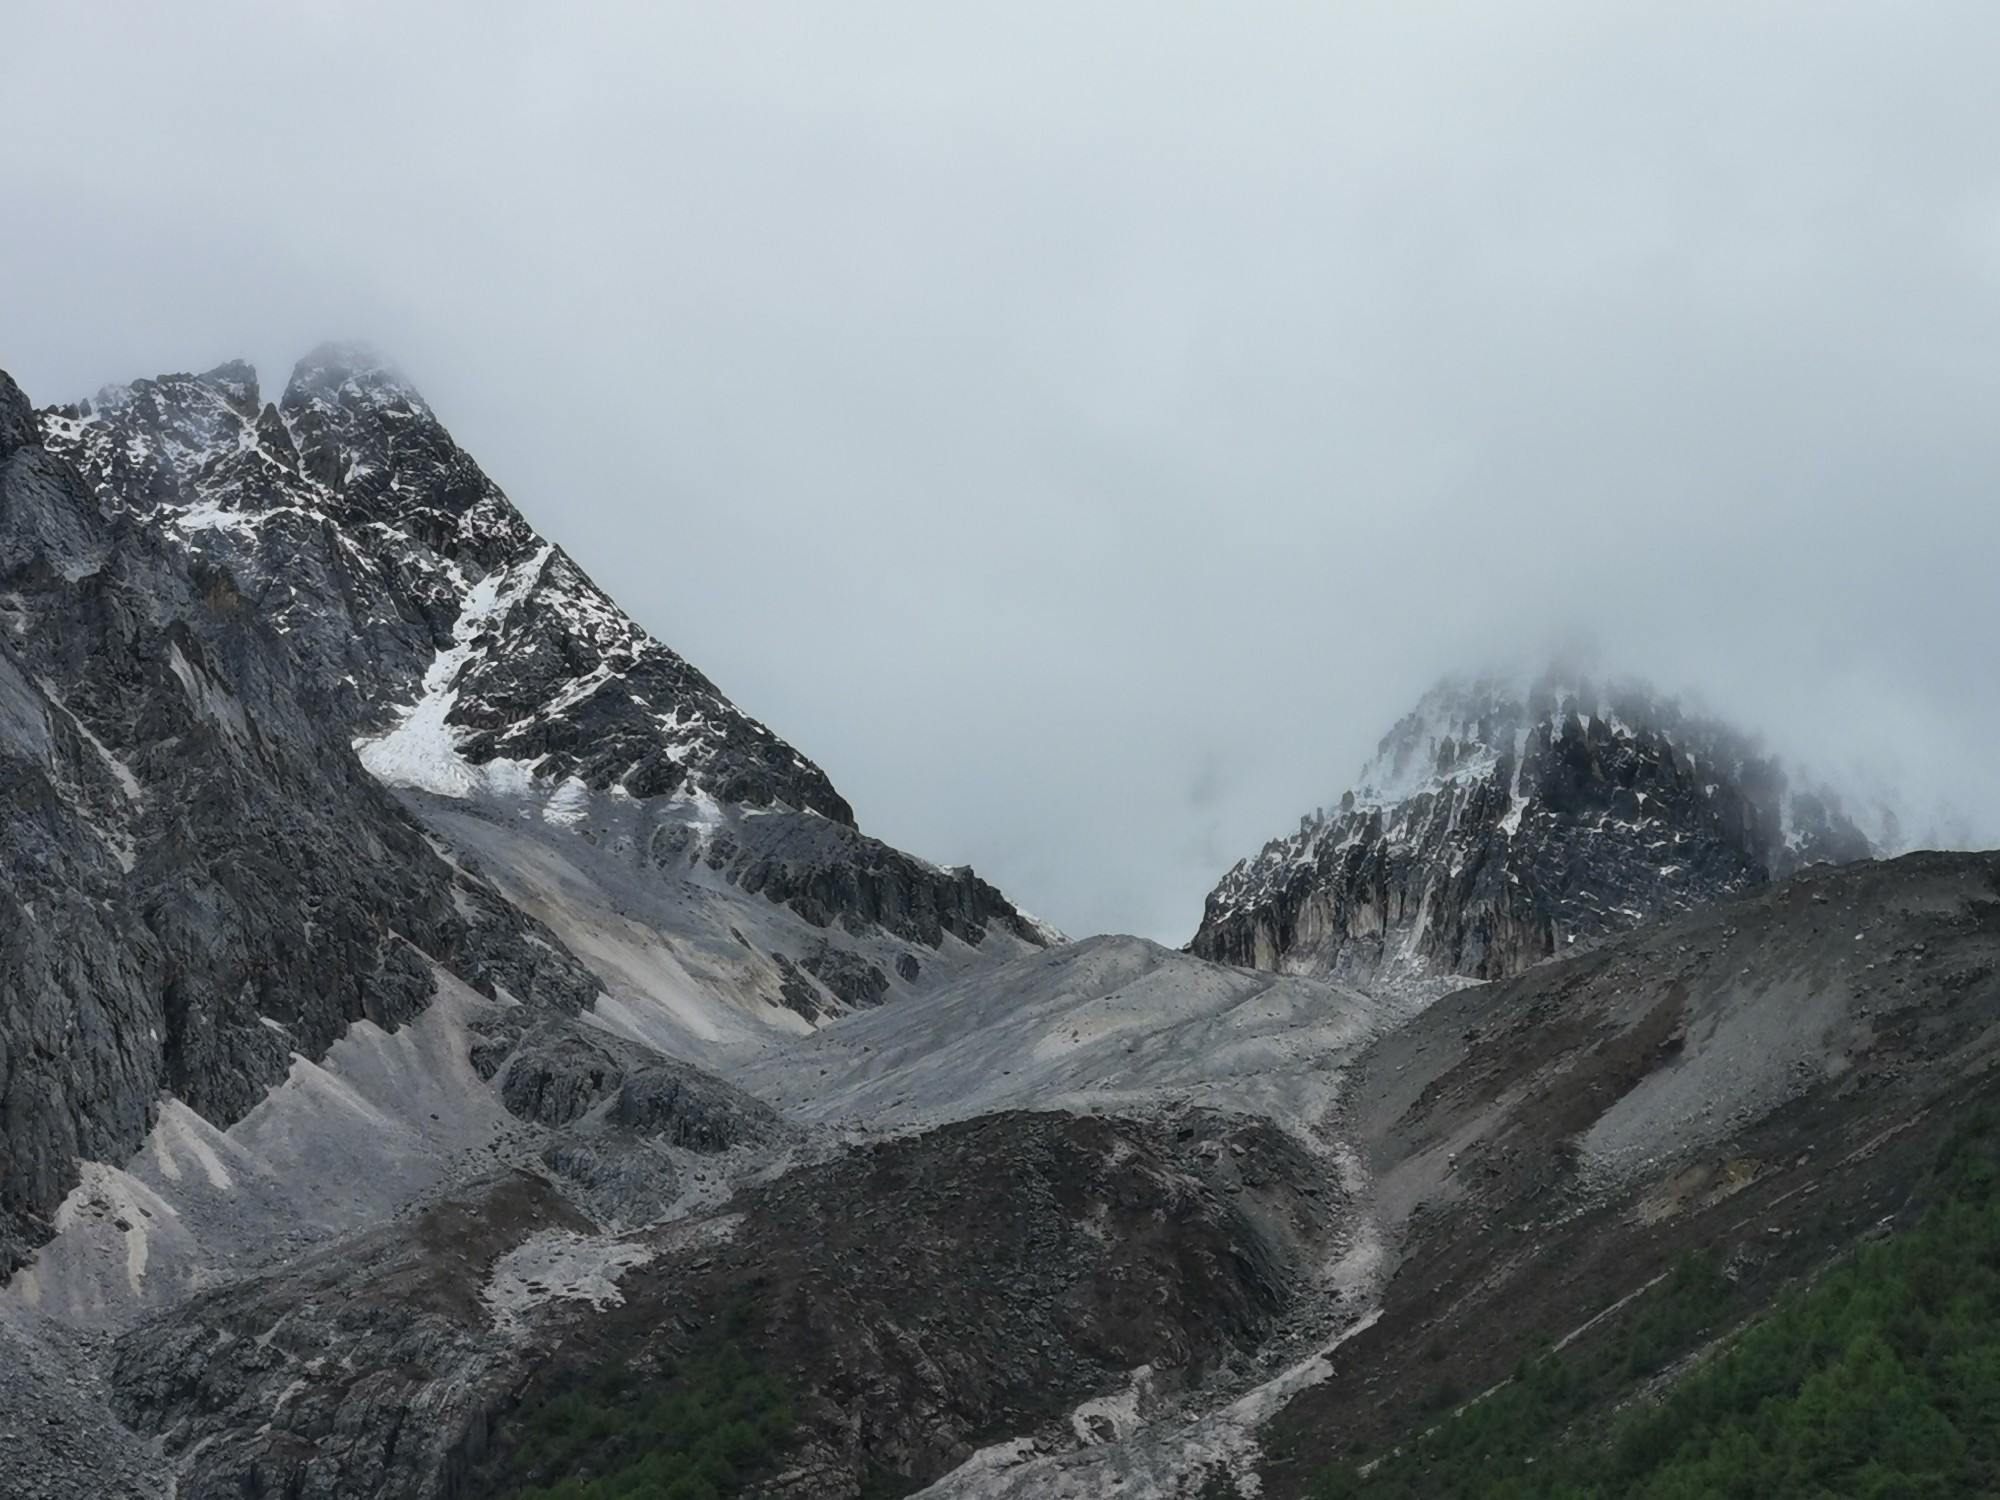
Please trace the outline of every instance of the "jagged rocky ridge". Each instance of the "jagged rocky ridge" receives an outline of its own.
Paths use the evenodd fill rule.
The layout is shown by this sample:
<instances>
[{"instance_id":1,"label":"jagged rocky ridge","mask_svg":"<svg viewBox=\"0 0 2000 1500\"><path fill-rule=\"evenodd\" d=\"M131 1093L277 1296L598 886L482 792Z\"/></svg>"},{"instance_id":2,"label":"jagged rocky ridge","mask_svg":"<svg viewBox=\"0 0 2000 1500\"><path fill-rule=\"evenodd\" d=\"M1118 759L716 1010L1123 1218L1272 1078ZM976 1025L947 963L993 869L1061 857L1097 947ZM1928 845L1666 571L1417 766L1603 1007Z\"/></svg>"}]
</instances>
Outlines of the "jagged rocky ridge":
<instances>
[{"instance_id":1,"label":"jagged rocky ridge","mask_svg":"<svg viewBox=\"0 0 2000 1500\"><path fill-rule=\"evenodd\" d=\"M1211 893L1189 951L1221 962L1390 983L1447 976L1494 979L1645 922L1765 885L1811 863L1859 860L1876 851L1828 792L1796 788L1782 766L1745 737L1634 684L1599 686L1580 676L1550 674L1530 684L1495 678L1445 681L1385 737L1354 791L1231 870Z\"/></svg>"},{"instance_id":2,"label":"jagged rocky ridge","mask_svg":"<svg viewBox=\"0 0 2000 1500\"><path fill-rule=\"evenodd\" d=\"M772 956L767 998L811 1018L878 999L900 970L906 982L930 966L909 948L937 949L947 934L975 948L996 928L1020 944L1043 945L1054 935L967 869L944 870L868 838L821 769L727 700L706 677L632 621L557 547L543 540L454 440L411 384L364 350L328 345L301 362L278 402L263 403L255 372L241 363L105 389L95 401L42 413L48 446L74 461L106 507L134 515L220 577L293 649L309 700L353 734L363 763L386 783L443 798L535 804L538 814L568 826L617 819L639 865L663 871L699 865L833 933L793 940ZM854 955L848 938L881 932L895 939L897 951Z\"/></svg>"},{"instance_id":3,"label":"jagged rocky ridge","mask_svg":"<svg viewBox=\"0 0 2000 1500\"><path fill-rule=\"evenodd\" d=\"M250 606L229 572L167 543L126 508L105 504L65 456L44 446L24 395L0 373L0 844L0 1277L50 1233L50 1215L77 1181L79 1159L121 1162L139 1146L168 1092L220 1125L242 1117L302 1057L317 1058L360 1019L394 1030L429 1004L435 960L490 994L499 988L552 1013L573 1013L592 1000L598 985L560 943L476 878L441 859L412 820L359 764L342 730L317 711L293 643Z\"/></svg>"},{"instance_id":4,"label":"jagged rocky ridge","mask_svg":"<svg viewBox=\"0 0 2000 1500\"><path fill-rule=\"evenodd\" d=\"M527 525L400 378L347 352L326 350L302 363L280 405L261 404L253 372L240 365L106 390L94 404L35 411L10 378L0 384L0 784L11 810L0 836L0 1005L0 1274L42 1241L83 1160L119 1163L137 1147L169 1094L220 1126L244 1116L301 1057L318 1058L358 1019L399 1027L429 1003L433 963L555 1015L575 1015L601 986L559 939L413 821L382 781L454 793L522 793L679 813L653 819L640 864L660 872L693 864L796 914L809 936L768 954L770 1000L812 1020L879 999L924 972L908 948L975 947L998 925L1018 949L1048 935L970 871L943 871L863 836L822 772L722 698L704 678L633 624ZM887 936L857 953L855 931Z\"/></svg>"},{"instance_id":5,"label":"jagged rocky ridge","mask_svg":"<svg viewBox=\"0 0 2000 1500\"><path fill-rule=\"evenodd\" d=\"M721 801L762 806L778 801L851 824L852 812L817 767L728 702L702 674L636 626L557 549L543 540L446 431L414 388L363 351L328 345L302 361L277 404L263 404L255 372L241 363L105 389L94 402L46 414L49 446L70 456L106 502L149 517L195 552L228 567L251 607L293 642L318 695L354 732L370 736L366 759L387 777L452 792L485 778L623 787L637 797L698 788Z\"/></svg>"},{"instance_id":6,"label":"jagged rocky ridge","mask_svg":"<svg viewBox=\"0 0 2000 1500\"><path fill-rule=\"evenodd\" d=\"M464 607L411 651L415 701L377 703L321 662L308 592L245 590L224 542L277 569L284 548L189 494L135 510L37 443L38 431L88 427L99 409L29 419L10 391L0 410L0 786L25 816L3 828L8 980L0 1037L9 1129L36 1118L45 1085L117 1111L139 1098L146 1046L177 964L208 963L187 994L235 1049L312 1018L288 1072L250 1113L155 1097L126 1132L77 1138L84 1178L55 1215L60 1233L0 1290L0 1492L24 1496L491 1495L521 1481L529 1412L604 1367L654 1368L727 1331L784 1383L800 1423L758 1484L799 1500L927 1490L930 1500L1295 1493L1359 1431L1388 1443L1410 1430L1441 1367L1484 1388L1540 1337L1587 1331L1685 1246L1711 1247L1765 1294L1882 1220L1953 1115L1991 1100L1997 883L1992 856L1939 856L1824 870L1731 898L1731 881L1827 855L1848 835L1839 817L1769 784L1742 743L1655 705L1572 687L1399 727L1352 809L1374 799L1383 834L1431 829L1436 869L1482 852L1474 794L1510 748L1495 825L1577 910L1633 907L1667 846L1701 852L1720 905L1592 946L1577 959L1449 996L1421 1013L1311 975L1248 971L1114 937L1039 952L971 882L883 848L825 810L722 797L712 768L652 797L564 766L468 755L480 731L449 717L483 647ZM692 1066L650 1027L668 1010L713 1023L718 993L749 974L802 1016ZM1357 944L1331 961L1374 981L1428 960L1423 948ZM107 1015L85 1004L107 954L137 966ZM406 535L452 535L479 500L418 513ZM336 560L377 521L327 512ZM182 1048L213 1083L235 1075L237 1052ZM407 489L339 469L381 508ZM363 772L349 739L402 789L393 801ZM513 720L563 717L555 687ZM502 574L480 616L513 619ZM277 413L299 452L320 440Z\"/></svg>"}]
</instances>

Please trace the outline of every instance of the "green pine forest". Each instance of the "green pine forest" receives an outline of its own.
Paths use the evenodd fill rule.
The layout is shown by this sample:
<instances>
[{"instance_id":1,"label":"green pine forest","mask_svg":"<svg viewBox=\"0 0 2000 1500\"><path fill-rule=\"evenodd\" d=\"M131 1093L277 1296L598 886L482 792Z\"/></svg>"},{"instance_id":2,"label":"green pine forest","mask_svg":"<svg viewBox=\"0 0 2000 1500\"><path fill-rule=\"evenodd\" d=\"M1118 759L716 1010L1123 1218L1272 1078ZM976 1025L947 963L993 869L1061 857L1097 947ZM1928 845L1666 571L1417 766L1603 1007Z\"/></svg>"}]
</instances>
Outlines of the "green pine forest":
<instances>
[{"instance_id":1,"label":"green pine forest","mask_svg":"<svg viewBox=\"0 0 2000 1500\"><path fill-rule=\"evenodd\" d=\"M751 1480L767 1470L776 1448L792 1431L793 1419L783 1388L730 1341L639 1371L620 1366L608 1368L538 1407L524 1419L525 1434L509 1460L515 1475L541 1481L507 1491L514 1500L726 1500L749 1493Z\"/></svg>"}]
</instances>

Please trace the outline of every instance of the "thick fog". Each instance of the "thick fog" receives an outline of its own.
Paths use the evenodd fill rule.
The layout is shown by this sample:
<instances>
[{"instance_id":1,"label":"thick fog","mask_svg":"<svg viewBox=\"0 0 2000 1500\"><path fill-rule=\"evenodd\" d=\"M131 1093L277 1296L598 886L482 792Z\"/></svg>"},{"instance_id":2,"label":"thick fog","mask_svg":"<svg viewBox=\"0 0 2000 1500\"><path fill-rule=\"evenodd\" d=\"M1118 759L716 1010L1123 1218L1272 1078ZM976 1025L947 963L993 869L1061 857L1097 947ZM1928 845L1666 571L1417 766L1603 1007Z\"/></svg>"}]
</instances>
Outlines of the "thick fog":
<instances>
[{"instance_id":1,"label":"thick fog","mask_svg":"<svg viewBox=\"0 0 2000 1500\"><path fill-rule=\"evenodd\" d=\"M1118 928L1184 942L1217 875L1347 785L1378 737L1438 674L1593 636L1602 667L1689 691L1833 779L1893 791L1927 837L2000 844L2000 8L1988 4L972 5L10 5L0 52L0 359L40 401L73 400L111 381L251 357L274 395L297 357L326 337L366 339L393 356L512 498L645 624L829 770L871 832L943 863L968 863L1071 932Z\"/></svg>"}]
</instances>

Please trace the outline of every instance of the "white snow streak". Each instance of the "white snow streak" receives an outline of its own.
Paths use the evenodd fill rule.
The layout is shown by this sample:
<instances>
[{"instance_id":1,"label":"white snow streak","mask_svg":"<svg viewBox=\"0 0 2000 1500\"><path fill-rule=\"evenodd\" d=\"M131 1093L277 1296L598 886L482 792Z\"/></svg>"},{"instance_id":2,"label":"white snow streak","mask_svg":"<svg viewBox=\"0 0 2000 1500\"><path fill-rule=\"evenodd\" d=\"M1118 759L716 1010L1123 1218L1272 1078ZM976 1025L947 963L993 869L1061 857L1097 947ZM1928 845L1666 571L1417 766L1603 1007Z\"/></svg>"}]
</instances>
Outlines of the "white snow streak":
<instances>
[{"instance_id":1,"label":"white snow streak","mask_svg":"<svg viewBox=\"0 0 2000 1500\"><path fill-rule=\"evenodd\" d=\"M454 630L454 645L440 652L425 675L420 698L394 727L378 738L359 737L354 745L365 767L381 781L456 798L464 798L485 787L516 792L526 780L526 768L514 763L474 766L458 752L457 732L446 720L458 697L457 680L473 653L478 636L499 623L534 588L554 547L545 544L526 563L509 570L496 569L469 589Z\"/></svg>"}]
</instances>

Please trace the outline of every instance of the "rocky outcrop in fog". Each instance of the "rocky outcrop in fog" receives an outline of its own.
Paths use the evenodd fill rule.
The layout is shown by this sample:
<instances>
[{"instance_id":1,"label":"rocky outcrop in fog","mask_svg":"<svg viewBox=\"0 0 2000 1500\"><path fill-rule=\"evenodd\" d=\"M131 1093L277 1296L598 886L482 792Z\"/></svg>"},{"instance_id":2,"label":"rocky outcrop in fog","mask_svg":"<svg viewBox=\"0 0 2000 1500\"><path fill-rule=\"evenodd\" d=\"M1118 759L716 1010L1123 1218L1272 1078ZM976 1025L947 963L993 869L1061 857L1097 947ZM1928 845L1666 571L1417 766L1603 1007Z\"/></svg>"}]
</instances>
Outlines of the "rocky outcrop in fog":
<instances>
[{"instance_id":1,"label":"rocky outcrop in fog","mask_svg":"<svg viewBox=\"0 0 2000 1500\"><path fill-rule=\"evenodd\" d=\"M1354 792L1231 870L1211 893L1189 951L1223 963L1380 981L1506 977L1555 955L1666 915L1762 886L1810 863L1864 859L1874 851L1829 794L1802 790L1747 738L1643 689L1551 676L1531 684L1485 679L1443 683L1385 737Z\"/></svg>"}]
</instances>

